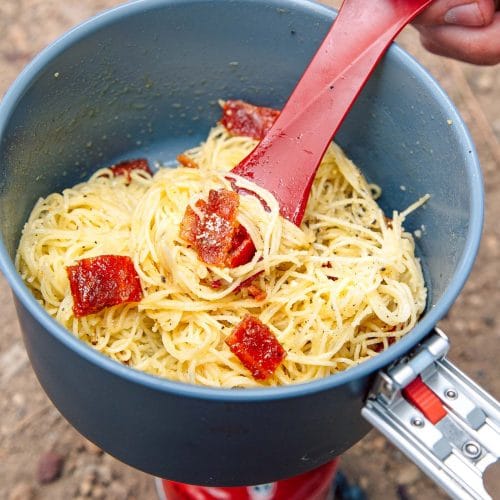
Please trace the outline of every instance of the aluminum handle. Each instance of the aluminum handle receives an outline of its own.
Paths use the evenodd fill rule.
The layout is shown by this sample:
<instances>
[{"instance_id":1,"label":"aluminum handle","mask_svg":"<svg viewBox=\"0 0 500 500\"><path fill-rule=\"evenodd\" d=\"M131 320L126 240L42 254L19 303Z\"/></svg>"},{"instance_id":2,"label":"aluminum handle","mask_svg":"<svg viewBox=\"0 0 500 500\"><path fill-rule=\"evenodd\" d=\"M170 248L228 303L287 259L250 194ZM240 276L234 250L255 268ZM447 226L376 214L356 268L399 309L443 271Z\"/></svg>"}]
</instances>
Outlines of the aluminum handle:
<instances>
[{"instance_id":1,"label":"aluminum handle","mask_svg":"<svg viewBox=\"0 0 500 500\"><path fill-rule=\"evenodd\" d=\"M492 499L484 487L483 478L484 470L500 458L500 404L445 358L450 344L443 332L437 329L408 356L392 365L389 369L378 374L362 410L362 416L381 432L450 495L454 498L466 500L477 500Z\"/></svg>"}]
</instances>

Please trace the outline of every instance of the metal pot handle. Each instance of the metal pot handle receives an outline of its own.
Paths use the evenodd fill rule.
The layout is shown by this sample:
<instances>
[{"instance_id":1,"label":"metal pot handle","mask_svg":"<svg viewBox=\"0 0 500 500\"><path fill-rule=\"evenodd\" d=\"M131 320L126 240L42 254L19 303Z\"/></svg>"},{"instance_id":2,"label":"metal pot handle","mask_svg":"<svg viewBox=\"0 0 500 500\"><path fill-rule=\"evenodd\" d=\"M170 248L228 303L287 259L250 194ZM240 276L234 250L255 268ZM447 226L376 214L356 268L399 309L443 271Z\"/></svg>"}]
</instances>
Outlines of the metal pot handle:
<instances>
[{"instance_id":1,"label":"metal pot handle","mask_svg":"<svg viewBox=\"0 0 500 500\"><path fill-rule=\"evenodd\" d=\"M451 344L443 332L437 329L409 355L395 363L387 370L378 374L362 410L362 415L446 491L452 497L462 499L492 499L484 488L483 479L484 470L500 458L500 404L445 358Z\"/></svg>"}]
</instances>

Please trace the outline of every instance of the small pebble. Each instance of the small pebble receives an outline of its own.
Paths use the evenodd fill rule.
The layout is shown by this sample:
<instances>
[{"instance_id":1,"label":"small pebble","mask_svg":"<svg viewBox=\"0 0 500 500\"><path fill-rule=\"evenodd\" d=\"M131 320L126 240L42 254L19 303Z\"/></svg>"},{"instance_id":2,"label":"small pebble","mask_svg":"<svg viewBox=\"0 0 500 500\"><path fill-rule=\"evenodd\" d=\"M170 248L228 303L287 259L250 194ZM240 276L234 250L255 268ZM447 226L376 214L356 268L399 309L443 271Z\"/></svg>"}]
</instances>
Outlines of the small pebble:
<instances>
[{"instance_id":1,"label":"small pebble","mask_svg":"<svg viewBox=\"0 0 500 500\"><path fill-rule=\"evenodd\" d=\"M99 485L95 487L92 492L92 498L99 500L102 499L106 498L106 488L104 488L104 487Z\"/></svg>"},{"instance_id":2,"label":"small pebble","mask_svg":"<svg viewBox=\"0 0 500 500\"><path fill-rule=\"evenodd\" d=\"M108 485L112 482L113 476L113 474L111 468L106 465L99 465L96 470L98 481L103 485Z\"/></svg>"},{"instance_id":3,"label":"small pebble","mask_svg":"<svg viewBox=\"0 0 500 500\"><path fill-rule=\"evenodd\" d=\"M64 463L64 459L60 454L51 451L44 454L39 458L37 472L37 479L40 484L47 484L52 482L58 479L61 475Z\"/></svg>"},{"instance_id":4,"label":"small pebble","mask_svg":"<svg viewBox=\"0 0 500 500\"><path fill-rule=\"evenodd\" d=\"M98 471L97 473L98 466L92 463L85 465L84 467L79 470L80 476L83 479L88 479L92 482L96 482L97 481Z\"/></svg>"},{"instance_id":5,"label":"small pebble","mask_svg":"<svg viewBox=\"0 0 500 500\"><path fill-rule=\"evenodd\" d=\"M495 327L496 323L496 321L495 317L491 316L487 316L483 318L483 323L484 321L485 326L490 327Z\"/></svg>"},{"instance_id":6,"label":"small pebble","mask_svg":"<svg viewBox=\"0 0 500 500\"><path fill-rule=\"evenodd\" d=\"M372 439L372 444L373 448L377 450L381 450L385 448L387 445L387 441L384 437L380 436L378 436Z\"/></svg>"},{"instance_id":7,"label":"small pebble","mask_svg":"<svg viewBox=\"0 0 500 500\"><path fill-rule=\"evenodd\" d=\"M363 490L368 491L369 491L370 487L370 482L368 478L364 476L360 478L359 483L360 486Z\"/></svg>"},{"instance_id":8,"label":"small pebble","mask_svg":"<svg viewBox=\"0 0 500 500\"><path fill-rule=\"evenodd\" d=\"M411 498L415 497L418 493L418 489L415 484L413 484L408 486L407 485L406 489L408 496Z\"/></svg>"},{"instance_id":9,"label":"small pebble","mask_svg":"<svg viewBox=\"0 0 500 500\"><path fill-rule=\"evenodd\" d=\"M408 492L408 488L404 485L398 485L397 488L396 493L399 500L410 500L411 497L410 496Z\"/></svg>"},{"instance_id":10,"label":"small pebble","mask_svg":"<svg viewBox=\"0 0 500 500\"><path fill-rule=\"evenodd\" d=\"M80 483L78 491L81 496L86 497L87 497L91 494L93 487L93 482L91 478L87 477Z\"/></svg>"},{"instance_id":11,"label":"small pebble","mask_svg":"<svg viewBox=\"0 0 500 500\"><path fill-rule=\"evenodd\" d=\"M401 485L408 485L413 483L419 479L421 474L419 469L415 465L409 464L401 468L397 476L398 482Z\"/></svg>"},{"instance_id":12,"label":"small pebble","mask_svg":"<svg viewBox=\"0 0 500 500\"><path fill-rule=\"evenodd\" d=\"M101 449L96 445L90 441L84 438L82 438L82 442L81 449L86 452L92 455L99 455L103 453Z\"/></svg>"},{"instance_id":13,"label":"small pebble","mask_svg":"<svg viewBox=\"0 0 500 500\"><path fill-rule=\"evenodd\" d=\"M19 483L9 492L8 500L34 500L36 493L35 488L29 484L25 483Z\"/></svg>"},{"instance_id":14,"label":"small pebble","mask_svg":"<svg viewBox=\"0 0 500 500\"><path fill-rule=\"evenodd\" d=\"M495 82L494 74L487 69L486 69L484 73L480 75L476 79L475 83L479 91L484 93L489 92L493 89Z\"/></svg>"},{"instance_id":15,"label":"small pebble","mask_svg":"<svg viewBox=\"0 0 500 500\"><path fill-rule=\"evenodd\" d=\"M19 393L15 393L12 397L12 403L16 406L22 406L25 404L26 400L25 396L23 394Z\"/></svg>"}]
</instances>

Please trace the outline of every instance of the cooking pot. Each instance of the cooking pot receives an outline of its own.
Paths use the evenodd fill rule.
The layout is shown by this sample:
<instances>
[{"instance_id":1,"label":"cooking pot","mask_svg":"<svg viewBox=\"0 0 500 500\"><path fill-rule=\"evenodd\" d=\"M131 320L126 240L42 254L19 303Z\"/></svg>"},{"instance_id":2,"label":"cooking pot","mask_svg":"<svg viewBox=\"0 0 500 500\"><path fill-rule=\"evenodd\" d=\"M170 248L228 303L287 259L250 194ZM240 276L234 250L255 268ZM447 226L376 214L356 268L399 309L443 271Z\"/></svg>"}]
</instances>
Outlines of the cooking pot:
<instances>
[{"instance_id":1,"label":"cooking pot","mask_svg":"<svg viewBox=\"0 0 500 500\"><path fill-rule=\"evenodd\" d=\"M375 72L335 139L361 168L366 177L384 188L380 204L386 212L405 208L427 192L432 198L406 220L406 230L420 232L416 249L422 259L429 295L426 313L407 336L376 357L344 372L310 383L266 389L229 390L200 387L161 379L123 366L82 343L47 314L26 288L13 264L22 227L37 199L88 178L97 168L136 156L169 165L178 153L200 142L219 117L218 98L240 98L261 105L281 107L334 19L334 11L313 2L292 0L141 0L110 10L75 28L40 54L23 72L6 95L0 107L0 219L1 230L0 265L13 291L26 347L38 379L56 407L77 430L107 452L140 470L177 481L206 485L241 485L262 483L302 473L335 458L363 437L380 416L375 379L388 400L408 402L400 393L404 385L392 370L401 368L402 357L407 371L432 385L428 369L421 364L424 358L431 364L444 355L445 338L431 333L458 295L470 271L480 240L483 210L482 180L476 153L467 130L452 103L427 72L399 47L393 45ZM432 427L425 409L417 406L414 413Z\"/></svg>"}]
</instances>

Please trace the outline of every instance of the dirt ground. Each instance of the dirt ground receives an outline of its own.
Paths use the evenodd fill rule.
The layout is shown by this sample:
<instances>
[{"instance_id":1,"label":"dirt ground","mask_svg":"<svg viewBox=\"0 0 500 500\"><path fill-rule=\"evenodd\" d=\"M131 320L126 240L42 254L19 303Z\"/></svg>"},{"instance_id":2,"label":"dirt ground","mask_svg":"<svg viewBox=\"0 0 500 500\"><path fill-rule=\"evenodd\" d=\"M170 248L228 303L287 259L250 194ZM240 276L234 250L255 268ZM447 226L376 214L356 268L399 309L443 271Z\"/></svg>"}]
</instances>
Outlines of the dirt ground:
<instances>
[{"instance_id":1,"label":"dirt ground","mask_svg":"<svg viewBox=\"0 0 500 500\"><path fill-rule=\"evenodd\" d=\"M0 327L0 500L63 500L75 498L155 500L156 496L152 478L130 468L114 459L83 439L59 414L48 400L34 376L25 353L9 289L0 274L0 307L2 319ZM430 55L421 48L414 30L409 27L398 41L431 71L454 101L471 130L479 152L485 179L486 195L486 223L480 253L473 272L460 297L441 326L453 340L451 359L496 397L500 398L500 380L498 369L500 349L500 224L500 65L493 68L479 68ZM37 52L69 28L97 12L121 3L116 0L1 0L0 9L0 97L20 71ZM380 435L374 431L343 456L342 468L350 480L360 484L369 498L373 500L447 498L422 473ZM60 478L45 484L38 468L41 462L48 468L50 460L49 452L62 472ZM500 499L500 485L497 473L490 485L490 493Z\"/></svg>"}]
</instances>

